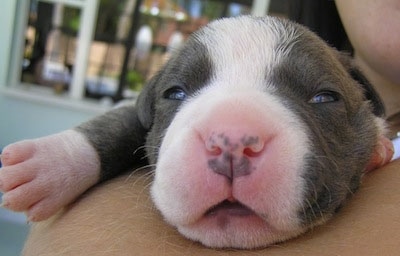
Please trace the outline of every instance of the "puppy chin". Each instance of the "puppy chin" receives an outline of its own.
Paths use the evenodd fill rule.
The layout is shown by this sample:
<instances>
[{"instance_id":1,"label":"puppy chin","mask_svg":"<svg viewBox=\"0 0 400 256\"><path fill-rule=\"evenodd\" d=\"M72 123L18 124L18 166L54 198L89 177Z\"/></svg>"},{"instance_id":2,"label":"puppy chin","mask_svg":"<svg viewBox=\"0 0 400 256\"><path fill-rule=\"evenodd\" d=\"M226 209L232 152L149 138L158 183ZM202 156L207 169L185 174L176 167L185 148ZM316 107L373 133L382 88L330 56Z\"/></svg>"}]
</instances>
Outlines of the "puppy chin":
<instances>
[{"instance_id":1,"label":"puppy chin","mask_svg":"<svg viewBox=\"0 0 400 256\"><path fill-rule=\"evenodd\" d=\"M289 231L281 231L277 230L261 218L255 215L245 217L239 216L226 218L219 216L211 218L205 217L195 224L190 226L177 226L178 231L187 238L199 242L207 247L216 248L252 249L270 246L270 245L296 237L306 231L304 228L298 227L294 227Z\"/></svg>"}]
</instances>

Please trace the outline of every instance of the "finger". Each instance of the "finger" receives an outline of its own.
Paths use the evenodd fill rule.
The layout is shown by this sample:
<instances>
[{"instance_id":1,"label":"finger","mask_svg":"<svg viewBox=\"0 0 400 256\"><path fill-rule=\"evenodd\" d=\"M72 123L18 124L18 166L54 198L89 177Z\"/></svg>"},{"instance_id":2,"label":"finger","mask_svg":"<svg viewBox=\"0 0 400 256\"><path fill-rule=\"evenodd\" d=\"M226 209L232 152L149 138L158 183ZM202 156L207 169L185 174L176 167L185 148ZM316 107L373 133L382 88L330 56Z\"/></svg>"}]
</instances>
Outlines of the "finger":
<instances>
[{"instance_id":1,"label":"finger","mask_svg":"<svg viewBox=\"0 0 400 256\"><path fill-rule=\"evenodd\" d=\"M389 163L393 156L394 152L394 147L392 142L387 138L383 136L381 136L378 141L377 145L375 148L371 158L365 169L366 173L374 170L388 163Z\"/></svg>"}]
</instances>

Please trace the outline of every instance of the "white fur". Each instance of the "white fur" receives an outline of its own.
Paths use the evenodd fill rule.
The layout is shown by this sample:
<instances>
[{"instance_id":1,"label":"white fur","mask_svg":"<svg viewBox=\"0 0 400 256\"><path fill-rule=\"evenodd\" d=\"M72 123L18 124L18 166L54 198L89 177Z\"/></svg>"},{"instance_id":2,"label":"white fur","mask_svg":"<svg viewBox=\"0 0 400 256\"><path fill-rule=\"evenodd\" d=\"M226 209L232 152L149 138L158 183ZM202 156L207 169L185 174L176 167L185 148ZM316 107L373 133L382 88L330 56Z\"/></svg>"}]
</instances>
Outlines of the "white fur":
<instances>
[{"instance_id":1,"label":"white fur","mask_svg":"<svg viewBox=\"0 0 400 256\"><path fill-rule=\"evenodd\" d=\"M291 46L296 40L297 34L291 27L287 28L283 28L281 23L277 23L275 19L266 16L263 20L254 21L253 17L241 17L241 19L233 19L228 23L221 20L214 22L212 27L206 27L204 32L205 37L200 40L205 44L216 67L217 78L232 86L253 86L258 85L263 91L266 87L266 83L261 83L269 74L273 66L279 65L280 61L290 50ZM288 44L278 49L276 46L286 41ZM214 33L208 30L218 30L218 33ZM266 20L268 20L268 26L264 25ZM235 34L230 32L235 30ZM242 29L234 29L239 27Z\"/></svg>"},{"instance_id":2,"label":"white fur","mask_svg":"<svg viewBox=\"0 0 400 256\"><path fill-rule=\"evenodd\" d=\"M74 200L77 196L81 194L96 183L99 177L100 165L97 154L93 147L89 144L83 135L73 130L68 130L63 132L49 136L33 140L21 141L6 147L3 152L3 157L11 156L13 158L24 160L18 163L8 164L8 159L4 159L4 165L1 171L0 183L7 184L8 188L3 196L2 201L5 207L18 211L26 211L29 221L39 221L47 218L52 215L62 207Z\"/></svg>"}]
</instances>

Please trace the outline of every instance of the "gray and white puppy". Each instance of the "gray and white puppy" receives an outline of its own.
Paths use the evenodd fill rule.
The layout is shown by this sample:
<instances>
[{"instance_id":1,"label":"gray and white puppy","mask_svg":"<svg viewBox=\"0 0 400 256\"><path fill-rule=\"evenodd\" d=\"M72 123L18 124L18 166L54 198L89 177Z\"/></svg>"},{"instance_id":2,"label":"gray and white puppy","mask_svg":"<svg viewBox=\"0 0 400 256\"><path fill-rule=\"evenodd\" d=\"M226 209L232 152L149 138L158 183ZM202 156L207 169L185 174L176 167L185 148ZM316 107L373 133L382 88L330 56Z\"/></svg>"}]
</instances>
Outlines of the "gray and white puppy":
<instances>
[{"instance_id":1,"label":"gray and white puppy","mask_svg":"<svg viewBox=\"0 0 400 256\"><path fill-rule=\"evenodd\" d=\"M329 47L314 34L302 26L283 20L269 17L259 18L245 16L215 21L195 33L146 86L134 105L117 108L74 129L43 138L16 143L4 149L2 159L4 166L0 173L0 189L5 192L2 205L16 211L26 211L30 220L35 221L46 219L95 184L109 179L125 171L148 164L154 167L154 181L151 188L151 194L155 204L169 224L174 226L185 236L211 247L255 248L268 245L294 237L329 219L357 189L364 171L373 155L383 130L383 106L375 91L352 65L350 60Z\"/></svg>"}]
</instances>

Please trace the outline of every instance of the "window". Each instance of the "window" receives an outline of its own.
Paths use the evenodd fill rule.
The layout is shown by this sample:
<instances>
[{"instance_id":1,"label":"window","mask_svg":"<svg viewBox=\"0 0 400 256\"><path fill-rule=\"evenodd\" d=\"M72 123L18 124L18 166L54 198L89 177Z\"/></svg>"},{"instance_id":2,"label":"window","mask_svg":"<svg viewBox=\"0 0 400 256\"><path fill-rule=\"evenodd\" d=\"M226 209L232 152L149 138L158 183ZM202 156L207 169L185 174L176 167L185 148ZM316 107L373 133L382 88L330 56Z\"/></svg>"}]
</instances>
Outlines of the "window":
<instances>
[{"instance_id":1,"label":"window","mask_svg":"<svg viewBox=\"0 0 400 256\"><path fill-rule=\"evenodd\" d=\"M41 86L50 88L60 94L66 90L71 98L79 99L82 98L85 85L85 75L88 59L88 53L91 46L93 30L97 12L98 0L35 0L27 1L19 0L17 8L18 12L15 33L14 56L18 56L11 65L10 76L10 80L12 84L22 84L28 86Z\"/></svg>"},{"instance_id":2,"label":"window","mask_svg":"<svg viewBox=\"0 0 400 256\"><path fill-rule=\"evenodd\" d=\"M18 56L11 61L9 81L13 84L20 84L26 87L42 88L55 94L67 96L74 99L91 98L98 99L109 97L115 101L124 98L134 97L148 79L155 73L168 57L171 49L178 47L191 33L211 20L219 17L253 13L260 10L259 6L264 6L263 13L265 12L267 1L254 1L192 0L38 0L18 0L13 56Z\"/></svg>"}]
</instances>

